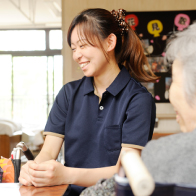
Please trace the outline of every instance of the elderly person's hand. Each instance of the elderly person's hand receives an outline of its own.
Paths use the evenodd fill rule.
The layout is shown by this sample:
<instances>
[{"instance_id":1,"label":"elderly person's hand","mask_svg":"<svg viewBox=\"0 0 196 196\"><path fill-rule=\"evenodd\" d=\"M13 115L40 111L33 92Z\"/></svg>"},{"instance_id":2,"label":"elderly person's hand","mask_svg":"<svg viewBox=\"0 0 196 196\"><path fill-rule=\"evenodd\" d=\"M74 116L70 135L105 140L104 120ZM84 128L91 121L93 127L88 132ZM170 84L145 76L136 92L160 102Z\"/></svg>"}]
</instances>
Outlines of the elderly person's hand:
<instances>
[{"instance_id":1,"label":"elderly person's hand","mask_svg":"<svg viewBox=\"0 0 196 196\"><path fill-rule=\"evenodd\" d=\"M38 164L33 161L29 161L28 164L29 167L28 170L32 184L36 187L50 186L57 185L65 184L64 182L66 178L64 175L67 172L63 171L67 168L60 163L54 160L49 160L51 161L48 161Z\"/></svg>"}]
</instances>

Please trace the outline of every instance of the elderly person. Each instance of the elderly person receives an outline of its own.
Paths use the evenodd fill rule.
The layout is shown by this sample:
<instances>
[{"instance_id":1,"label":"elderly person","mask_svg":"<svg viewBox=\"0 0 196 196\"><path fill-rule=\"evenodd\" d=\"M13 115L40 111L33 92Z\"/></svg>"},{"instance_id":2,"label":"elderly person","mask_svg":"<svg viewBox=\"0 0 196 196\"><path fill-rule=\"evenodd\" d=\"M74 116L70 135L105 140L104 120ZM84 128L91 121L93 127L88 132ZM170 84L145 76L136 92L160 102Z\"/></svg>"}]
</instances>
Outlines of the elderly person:
<instances>
[{"instance_id":1,"label":"elderly person","mask_svg":"<svg viewBox=\"0 0 196 196\"><path fill-rule=\"evenodd\" d=\"M194 24L182 32L178 32L173 40L168 43L166 55L168 60L173 62L172 69L172 82L169 93L169 99L176 112L176 119L180 126L182 133L172 135L148 142L144 149L142 151L142 159L156 182L165 183L177 183L196 184L196 141L195 143L196 137L196 24ZM83 191L81 195L115 195L114 184L114 178L111 178L105 181L101 180L93 187L88 188Z\"/></svg>"},{"instance_id":2,"label":"elderly person","mask_svg":"<svg viewBox=\"0 0 196 196\"><path fill-rule=\"evenodd\" d=\"M193 24L187 29L176 34L176 38L170 42L167 48L166 56L168 60L173 61L172 70L172 82L169 93L169 99L176 112L176 119L180 126L182 133L176 134L153 141L150 141L142 151L142 159L156 182L183 183L196 184L196 141L195 143L196 137L196 24Z\"/></svg>"}]
</instances>

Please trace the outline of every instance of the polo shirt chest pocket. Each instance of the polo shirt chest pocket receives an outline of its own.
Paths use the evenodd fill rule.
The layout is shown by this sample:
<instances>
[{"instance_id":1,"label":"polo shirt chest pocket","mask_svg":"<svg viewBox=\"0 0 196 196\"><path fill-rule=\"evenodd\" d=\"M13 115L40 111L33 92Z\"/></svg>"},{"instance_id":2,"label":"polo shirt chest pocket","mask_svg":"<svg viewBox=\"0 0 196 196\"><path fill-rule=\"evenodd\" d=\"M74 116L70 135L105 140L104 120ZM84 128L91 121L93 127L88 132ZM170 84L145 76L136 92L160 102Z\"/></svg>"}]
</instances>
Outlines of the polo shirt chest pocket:
<instances>
[{"instance_id":1,"label":"polo shirt chest pocket","mask_svg":"<svg viewBox=\"0 0 196 196\"><path fill-rule=\"evenodd\" d=\"M104 134L104 144L105 148L109 151L115 151L121 149L121 137L122 139L121 127L118 125L113 125L105 127Z\"/></svg>"}]
</instances>

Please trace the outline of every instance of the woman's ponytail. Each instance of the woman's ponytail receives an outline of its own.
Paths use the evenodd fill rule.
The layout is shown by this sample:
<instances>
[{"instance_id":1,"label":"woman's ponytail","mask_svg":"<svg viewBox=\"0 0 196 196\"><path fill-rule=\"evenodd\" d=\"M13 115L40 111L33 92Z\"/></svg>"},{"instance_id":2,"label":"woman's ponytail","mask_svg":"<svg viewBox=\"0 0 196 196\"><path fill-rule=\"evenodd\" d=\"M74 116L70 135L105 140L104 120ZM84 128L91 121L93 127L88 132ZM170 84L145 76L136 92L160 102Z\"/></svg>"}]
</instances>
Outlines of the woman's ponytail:
<instances>
[{"instance_id":1,"label":"woman's ponytail","mask_svg":"<svg viewBox=\"0 0 196 196\"><path fill-rule=\"evenodd\" d=\"M143 46L142 48L141 42L137 35L135 33L129 26L127 32L123 35L122 39L123 39L122 43L121 52L118 59L119 63L123 64L129 72L133 78L134 77L137 80L141 82L156 82L157 79L160 79L160 77L157 77L152 71L149 65L147 58L144 53Z\"/></svg>"}]
</instances>

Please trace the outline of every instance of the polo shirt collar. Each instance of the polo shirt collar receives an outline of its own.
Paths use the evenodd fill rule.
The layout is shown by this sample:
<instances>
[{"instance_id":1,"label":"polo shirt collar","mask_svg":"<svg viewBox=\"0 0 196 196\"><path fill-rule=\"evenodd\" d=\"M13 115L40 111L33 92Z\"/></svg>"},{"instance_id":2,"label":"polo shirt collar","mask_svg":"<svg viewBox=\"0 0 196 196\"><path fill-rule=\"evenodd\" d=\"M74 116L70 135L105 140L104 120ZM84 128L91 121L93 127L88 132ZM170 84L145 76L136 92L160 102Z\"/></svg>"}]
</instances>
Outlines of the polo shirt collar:
<instances>
[{"instance_id":1,"label":"polo shirt collar","mask_svg":"<svg viewBox=\"0 0 196 196\"><path fill-rule=\"evenodd\" d=\"M124 88L131 78L131 77L129 73L125 67L124 66L120 66L121 70L115 79L112 83L106 90L111 94L114 96L115 96ZM94 92L93 81L92 83L93 78L91 77L85 77L84 90L84 95L88 94L89 93Z\"/></svg>"},{"instance_id":2,"label":"polo shirt collar","mask_svg":"<svg viewBox=\"0 0 196 196\"><path fill-rule=\"evenodd\" d=\"M85 77L84 86L84 95L91 93L93 91L94 92L93 82L91 81L93 81L93 77Z\"/></svg>"},{"instance_id":3,"label":"polo shirt collar","mask_svg":"<svg viewBox=\"0 0 196 196\"><path fill-rule=\"evenodd\" d=\"M120 66L121 70L115 79L112 83L106 90L111 94L114 96L115 96L124 88L131 78L131 76L127 70L124 66Z\"/></svg>"}]
</instances>

